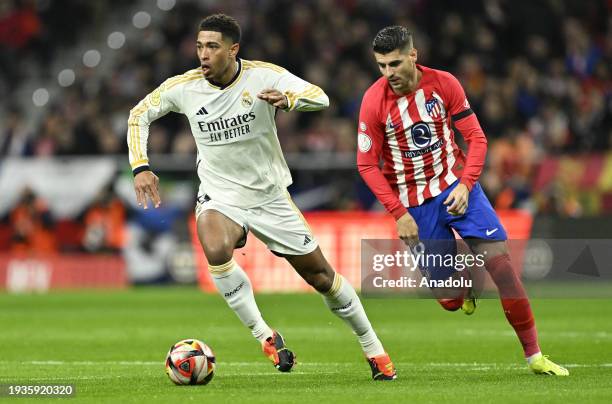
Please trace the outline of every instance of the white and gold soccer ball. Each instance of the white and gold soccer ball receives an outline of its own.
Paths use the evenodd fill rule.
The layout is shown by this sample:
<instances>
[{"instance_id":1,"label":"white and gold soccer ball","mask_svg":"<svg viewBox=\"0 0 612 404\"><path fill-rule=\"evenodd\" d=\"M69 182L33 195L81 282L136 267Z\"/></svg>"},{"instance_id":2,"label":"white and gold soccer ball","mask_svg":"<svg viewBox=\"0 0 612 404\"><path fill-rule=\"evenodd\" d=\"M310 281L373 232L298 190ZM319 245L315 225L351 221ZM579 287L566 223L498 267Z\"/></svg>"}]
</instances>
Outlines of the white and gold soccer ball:
<instances>
[{"instance_id":1,"label":"white and gold soccer ball","mask_svg":"<svg viewBox=\"0 0 612 404\"><path fill-rule=\"evenodd\" d=\"M215 367L215 357L213 352L209 346L200 340L194 339L186 339L178 342L171 347L167 355L165 364L167 376L177 385L204 385L211 381L214 375Z\"/></svg>"}]
</instances>

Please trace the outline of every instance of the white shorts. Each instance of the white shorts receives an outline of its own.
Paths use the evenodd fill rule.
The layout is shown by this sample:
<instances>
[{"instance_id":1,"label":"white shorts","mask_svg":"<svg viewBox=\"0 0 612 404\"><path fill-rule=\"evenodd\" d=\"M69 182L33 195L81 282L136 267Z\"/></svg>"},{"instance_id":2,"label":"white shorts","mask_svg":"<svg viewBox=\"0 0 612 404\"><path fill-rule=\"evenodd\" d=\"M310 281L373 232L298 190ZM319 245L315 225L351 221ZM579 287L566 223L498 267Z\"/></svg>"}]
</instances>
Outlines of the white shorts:
<instances>
[{"instance_id":1,"label":"white shorts","mask_svg":"<svg viewBox=\"0 0 612 404\"><path fill-rule=\"evenodd\" d=\"M318 244L312 233L310 228L299 210L287 192L286 195L277 198L259 207L245 209L225 204L219 201L207 200L200 195L195 210L196 220L205 210L215 210L221 213L245 229L246 234L250 231L272 251L278 255L305 255L315 250Z\"/></svg>"}]
</instances>

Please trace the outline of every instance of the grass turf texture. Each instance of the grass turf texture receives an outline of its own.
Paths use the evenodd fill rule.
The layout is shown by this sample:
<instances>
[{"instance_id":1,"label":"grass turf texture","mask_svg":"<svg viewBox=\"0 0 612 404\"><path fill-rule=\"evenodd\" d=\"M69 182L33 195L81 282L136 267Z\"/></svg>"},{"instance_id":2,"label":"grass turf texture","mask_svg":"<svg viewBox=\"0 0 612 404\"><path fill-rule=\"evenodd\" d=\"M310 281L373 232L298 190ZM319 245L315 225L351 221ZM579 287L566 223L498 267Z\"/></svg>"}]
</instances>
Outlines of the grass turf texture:
<instances>
[{"instance_id":1,"label":"grass turf texture","mask_svg":"<svg viewBox=\"0 0 612 404\"><path fill-rule=\"evenodd\" d=\"M0 383L41 384L46 382L75 384L77 392L71 402L231 402L241 399L250 402L366 402L403 402L408 401L449 402L609 402L612 392L612 309L609 300L532 300L540 333L542 349L560 363L568 365L571 375L567 378L536 376L530 373L524 363L521 349L496 300L483 300L472 317L443 311L434 300L394 299L366 299L364 304L372 322L398 369L398 380L390 383L373 382L357 342L348 328L329 312L318 295L258 295L258 302L267 321L282 332L289 347L297 353L299 365L289 374L278 373L261 353L259 346L219 296L202 294L194 288L137 288L120 292L71 292L42 295L0 295ZM208 386L174 386L165 374L163 360L171 344L183 338L199 338L208 343L216 353L218 366L214 379ZM18 402L40 402L38 398L19 398ZM0 401L17 401L0 396Z\"/></svg>"}]
</instances>

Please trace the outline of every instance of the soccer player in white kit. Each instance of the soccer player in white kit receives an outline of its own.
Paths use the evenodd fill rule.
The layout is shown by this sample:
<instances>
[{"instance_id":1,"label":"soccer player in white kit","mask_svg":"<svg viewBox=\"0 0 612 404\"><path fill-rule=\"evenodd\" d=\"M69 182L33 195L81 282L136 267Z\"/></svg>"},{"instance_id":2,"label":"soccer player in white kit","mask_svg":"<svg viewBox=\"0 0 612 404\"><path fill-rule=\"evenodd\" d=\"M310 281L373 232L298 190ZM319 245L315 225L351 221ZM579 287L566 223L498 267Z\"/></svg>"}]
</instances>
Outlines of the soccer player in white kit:
<instances>
[{"instance_id":1,"label":"soccer player in white kit","mask_svg":"<svg viewBox=\"0 0 612 404\"><path fill-rule=\"evenodd\" d=\"M161 203L158 191L158 177L150 170L146 150L150 123L171 111L187 115L197 146L197 170L201 182L196 209L198 235L209 264L209 271L218 290L243 323L261 344L264 353L279 371L289 372L295 364L295 356L285 345L284 338L264 321L256 304L250 280L242 269L233 259L233 250L243 246L249 231L266 244L274 254L285 257L303 279L318 291L331 311L346 322L357 336L371 369L373 380L393 380L397 376L394 367L372 327L353 287L329 265L303 217L292 201L286 189L292 179L281 150L276 131L275 118L277 111L316 111L328 107L328 98L322 90L278 66L269 63L244 60L237 57L241 33L239 25L231 16L216 14L203 19L199 27L196 44L200 67L169 79L143 99L130 113L127 138L138 203L146 209L148 196L156 208Z\"/></svg>"}]
</instances>

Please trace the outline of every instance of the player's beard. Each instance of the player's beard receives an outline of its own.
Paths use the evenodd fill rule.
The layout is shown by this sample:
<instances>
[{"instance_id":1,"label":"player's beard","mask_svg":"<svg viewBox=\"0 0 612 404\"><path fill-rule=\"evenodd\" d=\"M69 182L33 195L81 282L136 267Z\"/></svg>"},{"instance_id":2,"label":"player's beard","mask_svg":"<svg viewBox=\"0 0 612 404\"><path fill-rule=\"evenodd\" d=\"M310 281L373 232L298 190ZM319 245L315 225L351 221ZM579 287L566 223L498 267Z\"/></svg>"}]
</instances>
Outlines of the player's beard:
<instances>
[{"instance_id":1,"label":"player's beard","mask_svg":"<svg viewBox=\"0 0 612 404\"><path fill-rule=\"evenodd\" d=\"M405 94L411 92L412 82L409 78L405 78L399 77L397 79L393 81L389 80L390 85L394 91L396 93L400 95Z\"/></svg>"},{"instance_id":2,"label":"player's beard","mask_svg":"<svg viewBox=\"0 0 612 404\"><path fill-rule=\"evenodd\" d=\"M404 94L411 93L415 91L418 85L418 71L415 64L413 71L407 74L405 79L400 80L401 88L397 88L397 90Z\"/></svg>"}]
</instances>

